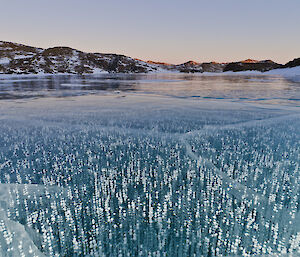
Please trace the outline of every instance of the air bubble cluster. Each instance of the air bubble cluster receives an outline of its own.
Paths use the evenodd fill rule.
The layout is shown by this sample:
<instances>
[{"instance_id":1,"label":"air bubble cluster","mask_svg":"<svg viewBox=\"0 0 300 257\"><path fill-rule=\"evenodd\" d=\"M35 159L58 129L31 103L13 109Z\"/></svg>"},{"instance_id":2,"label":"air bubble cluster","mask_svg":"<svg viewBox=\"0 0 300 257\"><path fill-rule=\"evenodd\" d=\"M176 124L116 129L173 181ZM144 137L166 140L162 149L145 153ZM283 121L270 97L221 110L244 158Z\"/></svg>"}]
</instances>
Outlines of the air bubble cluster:
<instances>
[{"instance_id":1,"label":"air bubble cluster","mask_svg":"<svg viewBox=\"0 0 300 257\"><path fill-rule=\"evenodd\" d=\"M16 252L21 256L215 256L238 255L242 256L300 253L300 178L299 174L300 122L294 117L268 118L259 122L245 122L223 125L205 125L188 132L179 120L171 133L161 130L170 123L151 129L134 129L123 126L93 126L93 119L79 127L69 122L38 122L29 125L22 122L0 124L0 253Z\"/></svg>"}]
</instances>

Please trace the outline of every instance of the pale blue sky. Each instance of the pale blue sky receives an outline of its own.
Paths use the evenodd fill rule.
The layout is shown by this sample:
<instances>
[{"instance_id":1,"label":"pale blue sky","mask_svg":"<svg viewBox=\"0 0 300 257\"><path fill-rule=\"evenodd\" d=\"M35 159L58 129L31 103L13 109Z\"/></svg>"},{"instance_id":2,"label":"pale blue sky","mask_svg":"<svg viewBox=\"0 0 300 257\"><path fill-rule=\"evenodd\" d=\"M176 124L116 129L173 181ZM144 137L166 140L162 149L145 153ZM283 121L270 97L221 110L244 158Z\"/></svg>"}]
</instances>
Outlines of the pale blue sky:
<instances>
[{"instance_id":1,"label":"pale blue sky","mask_svg":"<svg viewBox=\"0 0 300 257\"><path fill-rule=\"evenodd\" d=\"M61 45L73 47L83 51L119 53L146 60L162 61L176 63L180 63L190 60L201 61L234 61L248 58L259 59L271 59L283 63L300 56L300 0L181 0L111 0L107 1L95 0L0 0L1 13L0 18L0 40L12 41L42 47L47 47Z\"/></svg>"}]
</instances>

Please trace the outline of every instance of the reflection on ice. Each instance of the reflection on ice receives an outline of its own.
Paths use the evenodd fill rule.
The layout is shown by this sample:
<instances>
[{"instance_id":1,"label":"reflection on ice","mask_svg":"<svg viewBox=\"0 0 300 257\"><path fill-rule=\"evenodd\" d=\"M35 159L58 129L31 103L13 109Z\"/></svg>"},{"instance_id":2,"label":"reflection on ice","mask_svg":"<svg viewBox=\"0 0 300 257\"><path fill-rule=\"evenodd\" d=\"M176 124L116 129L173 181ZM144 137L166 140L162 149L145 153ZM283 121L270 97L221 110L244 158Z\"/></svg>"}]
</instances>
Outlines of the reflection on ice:
<instances>
[{"instance_id":1,"label":"reflection on ice","mask_svg":"<svg viewBox=\"0 0 300 257\"><path fill-rule=\"evenodd\" d=\"M91 75L80 76L76 75L28 75L24 76L10 75L0 75L0 99L14 99L44 97L60 97L96 94L102 95L111 93L115 91L137 93L143 93L176 97L180 98L213 99L227 99L233 101L258 101L266 103L270 103L299 104L300 95L299 86L299 80L293 80L271 74L256 75L258 74L239 75L235 75L197 74L178 74L113 74Z\"/></svg>"},{"instance_id":2,"label":"reflection on ice","mask_svg":"<svg viewBox=\"0 0 300 257\"><path fill-rule=\"evenodd\" d=\"M0 144L0 254L9 252L10 256L211 256L240 256L300 253L299 182L300 116L297 109L277 106L270 107L212 102L197 102L192 100L143 97L132 96L120 99L106 96L90 96L81 101L49 100L21 103L18 107L8 102L1 107Z\"/></svg>"}]
</instances>

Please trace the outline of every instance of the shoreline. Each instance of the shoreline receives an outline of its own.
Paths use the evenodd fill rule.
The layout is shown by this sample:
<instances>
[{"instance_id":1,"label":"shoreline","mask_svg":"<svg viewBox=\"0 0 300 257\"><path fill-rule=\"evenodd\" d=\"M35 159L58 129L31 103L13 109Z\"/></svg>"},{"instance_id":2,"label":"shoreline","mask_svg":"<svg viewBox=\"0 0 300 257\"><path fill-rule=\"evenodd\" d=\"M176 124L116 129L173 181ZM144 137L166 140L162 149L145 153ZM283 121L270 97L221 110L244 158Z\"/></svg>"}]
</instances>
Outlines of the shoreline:
<instances>
[{"instance_id":1,"label":"shoreline","mask_svg":"<svg viewBox=\"0 0 300 257\"><path fill-rule=\"evenodd\" d=\"M295 66L297 67L289 68L285 68L275 69L268 71L264 72L253 70L235 72L231 71L221 72L193 72L195 73L190 72L170 71L167 70L153 71L145 73L121 73L116 72L114 73L110 73L106 71L93 73L85 73L81 74L71 73L28 73L30 74L14 73L10 74L6 73L0 73L0 78L5 76L9 77L14 76L41 76L64 75L68 75L72 76L73 75L77 76L98 75L132 75L167 74L183 74L188 75L186 74L193 75L211 76L234 75L271 75L296 76L300 76L300 66Z\"/></svg>"}]
</instances>

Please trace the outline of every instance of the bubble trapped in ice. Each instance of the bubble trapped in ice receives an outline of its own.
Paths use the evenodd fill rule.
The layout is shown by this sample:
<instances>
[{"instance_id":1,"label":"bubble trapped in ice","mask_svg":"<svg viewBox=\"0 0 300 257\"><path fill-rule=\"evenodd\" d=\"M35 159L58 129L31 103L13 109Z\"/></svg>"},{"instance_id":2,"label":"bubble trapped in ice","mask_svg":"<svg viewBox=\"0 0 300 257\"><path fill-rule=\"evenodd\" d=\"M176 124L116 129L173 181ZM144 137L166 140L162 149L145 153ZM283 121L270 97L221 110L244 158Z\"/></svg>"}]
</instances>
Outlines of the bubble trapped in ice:
<instances>
[{"instance_id":1,"label":"bubble trapped in ice","mask_svg":"<svg viewBox=\"0 0 300 257\"><path fill-rule=\"evenodd\" d=\"M71 105L69 101L49 100L45 106L33 103L21 103L17 113L8 106L1 109L0 138L0 254L7 253L17 256L147 256L174 256L255 255L300 252L299 182L299 113L292 108L263 108L237 103L209 104L201 102L163 98L154 100L137 96L128 96L121 101L113 96L95 97L82 102L76 99Z\"/></svg>"}]
</instances>

